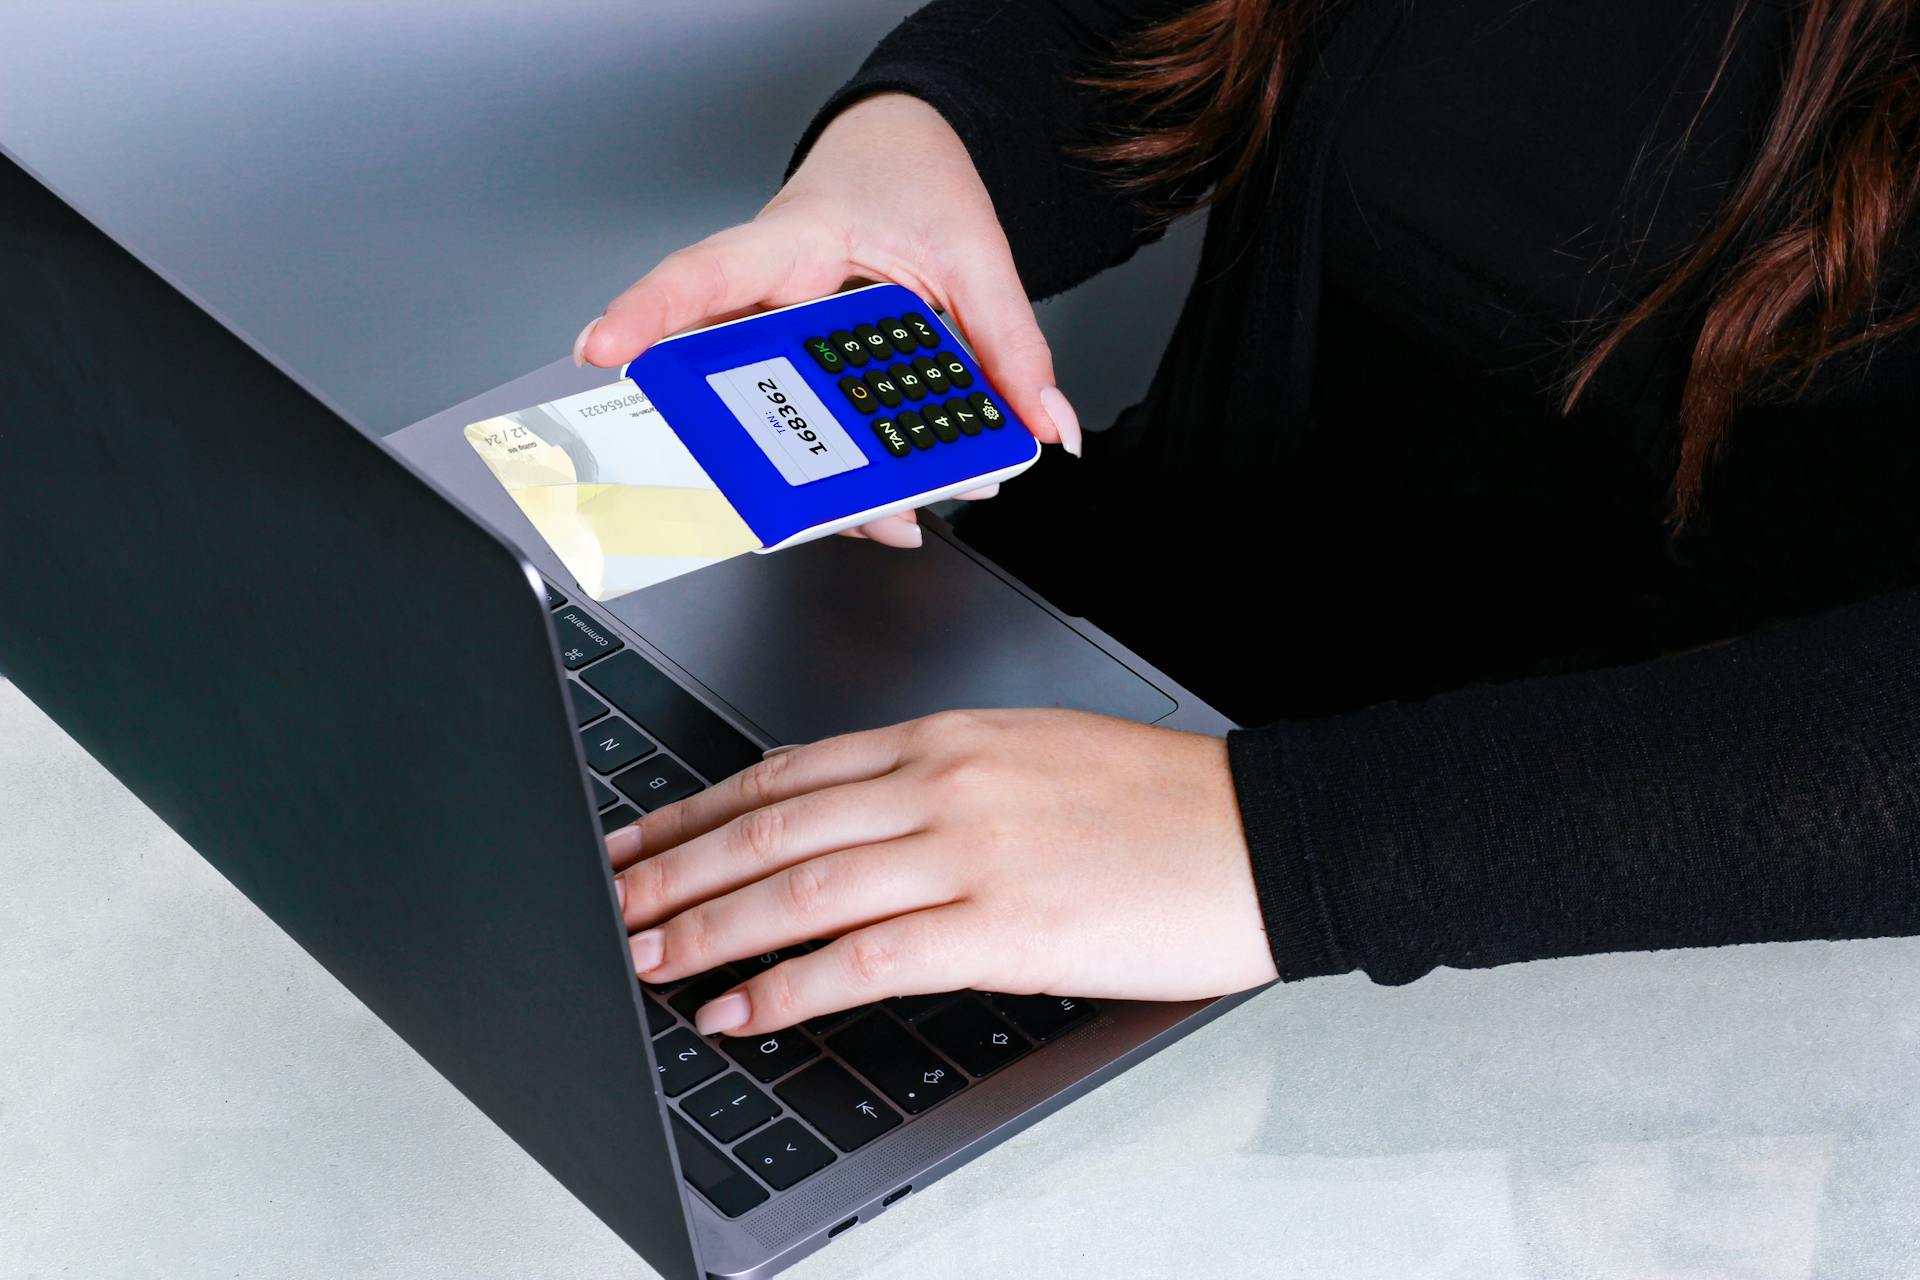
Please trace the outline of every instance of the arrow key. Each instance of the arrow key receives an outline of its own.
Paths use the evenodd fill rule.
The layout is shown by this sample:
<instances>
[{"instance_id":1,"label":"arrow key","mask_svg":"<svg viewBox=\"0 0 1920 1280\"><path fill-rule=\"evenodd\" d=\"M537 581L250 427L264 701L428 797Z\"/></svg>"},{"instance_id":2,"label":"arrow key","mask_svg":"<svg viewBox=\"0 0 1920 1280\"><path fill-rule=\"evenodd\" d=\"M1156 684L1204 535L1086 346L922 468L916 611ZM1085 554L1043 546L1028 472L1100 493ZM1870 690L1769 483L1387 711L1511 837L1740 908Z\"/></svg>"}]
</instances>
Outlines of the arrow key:
<instances>
[{"instance_id":1,"label":"arrow key","mask_svg":"<svg viewBox=\"0 0 1920 1280\"><path fill-rule=\"evenodd\" d=\"M774 1089L778 1096L843 1151L853 1151L901 1123L900 1117L872 1088L860 1082L836 1062L822 1061L797 1073Z\"/></svg>"},{"instance_id":2,"label":"arrow key","mask_svg":"<svg viewBox=\"0 0 1920 1280\"><path fill-rule=\"evenodd\" d=\"M1023 1035L976 1000L968 999L929 1016L918 1024L920 1030L934 1045L976 1077L984 1076L1025 1054L1031 1045Z\"/></svg>"}]
</instances>

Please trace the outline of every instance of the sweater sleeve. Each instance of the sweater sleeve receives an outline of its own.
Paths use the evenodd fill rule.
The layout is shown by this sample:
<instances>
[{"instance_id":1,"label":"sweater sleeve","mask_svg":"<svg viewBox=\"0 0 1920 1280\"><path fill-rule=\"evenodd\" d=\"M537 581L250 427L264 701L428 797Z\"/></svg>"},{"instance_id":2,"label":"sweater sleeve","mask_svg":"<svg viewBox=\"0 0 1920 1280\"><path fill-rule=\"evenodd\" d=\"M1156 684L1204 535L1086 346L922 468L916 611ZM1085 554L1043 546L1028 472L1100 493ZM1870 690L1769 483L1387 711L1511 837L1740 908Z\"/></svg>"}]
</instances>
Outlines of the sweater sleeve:
<instances>
[{"instance_id":1,"label":"sweater sleeve","mask_svg":"<svg viewBox=\"0 0 1920 1280\"><path fill-rule=\"evenodd\" d=\"M1231 734L1230 757L1269 937L1282 979L1361 970L1383 984L1409 982L1438 966L1476 968L1541 958L1612 951L1920 934L1920 592L1907 590L1680 656L1618 668L1463 690L1415 704L1390 704L1323 720L1285 723Z\"/></svg>"},{"instance_id":2,"label":"sweater sleeve","mask_svg":"<svg viewBox=\"0 0 1920 1280\"><path fill-rule=\"evenodd\" d=\"M1028 293L1037 298L1056 294L1125 259L1161 234L1160 223L1073 150L1102 138L1123 119L1112 98L1077 81L1101 68L1127 36L1194 4L1194 0L937 0L909 17L882 41L855 76L822 107L798 142L789 175L833 116L859 99L881 92L903 92L922 98L939 110L964 142L994 201Z\"/></svg>"}]
</instances>

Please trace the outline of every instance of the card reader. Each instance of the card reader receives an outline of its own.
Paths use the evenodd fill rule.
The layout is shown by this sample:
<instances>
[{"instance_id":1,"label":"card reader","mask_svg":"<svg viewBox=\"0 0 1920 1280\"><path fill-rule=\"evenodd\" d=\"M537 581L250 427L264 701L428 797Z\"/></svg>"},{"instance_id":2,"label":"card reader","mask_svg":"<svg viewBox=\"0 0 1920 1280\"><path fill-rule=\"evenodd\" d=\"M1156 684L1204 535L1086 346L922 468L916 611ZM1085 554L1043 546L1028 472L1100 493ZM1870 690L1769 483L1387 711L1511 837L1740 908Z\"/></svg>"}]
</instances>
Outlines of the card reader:
<instances>
[{"instance_id":1,"label":"card reader","mask_svg":"<svg viewBox=\"0 0 1920 1280\"><path fill-rule=\"evenodd\" d=\"M898 284L882 283L664 339L624 368L759 541L761 551L776 550L981 488L1017 475L1038 460L1039 444L989 383L968 349L927 302Z\"/></svg>"}]
</instances>

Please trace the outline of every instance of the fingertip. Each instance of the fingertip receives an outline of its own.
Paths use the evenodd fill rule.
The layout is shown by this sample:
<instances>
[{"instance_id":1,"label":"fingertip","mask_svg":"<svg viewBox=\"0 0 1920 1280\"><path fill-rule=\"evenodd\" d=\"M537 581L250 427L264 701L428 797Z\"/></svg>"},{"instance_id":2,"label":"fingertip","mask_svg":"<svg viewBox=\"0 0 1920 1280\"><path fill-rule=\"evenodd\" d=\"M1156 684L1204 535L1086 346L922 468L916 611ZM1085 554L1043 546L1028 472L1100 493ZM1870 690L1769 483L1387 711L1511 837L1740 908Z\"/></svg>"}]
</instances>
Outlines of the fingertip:
<instances>
[{"instance_id":1,"label":"fingertip","mask_svg":"<svg viewBox=\"0 0 1920 1280\"><path fill-rule=\"evenodd\" d=\"M916 520L891 517L861 526L867 537L877 543L899 549L916 549L923 544L923 533Z\"/></svg>"},{"instance_id":2,"label":"fingertip","mask_svg":"<svg viewBox=\"0 0 1920 1280\"><path fill-rule=\"evenodd\" d=\"M605 314L592 318L580 331L572 344L571 354L572 362L577 369L586 365L586 347Z\"/></svg>"},{"instance_id":3,"label":"fingertip","mask_svg":"<svg viewBox=\"0 0 1920 1280\"><path fill-rule=\"evenodd\" d=\"M1055 386L1049 386L1040 391L1039 400L1042 408L1056 429L1058 442L1065 451L1077 458L1082 456L1083 435L1077 414L1062 392Z\"/></svg>"}]
</instances>

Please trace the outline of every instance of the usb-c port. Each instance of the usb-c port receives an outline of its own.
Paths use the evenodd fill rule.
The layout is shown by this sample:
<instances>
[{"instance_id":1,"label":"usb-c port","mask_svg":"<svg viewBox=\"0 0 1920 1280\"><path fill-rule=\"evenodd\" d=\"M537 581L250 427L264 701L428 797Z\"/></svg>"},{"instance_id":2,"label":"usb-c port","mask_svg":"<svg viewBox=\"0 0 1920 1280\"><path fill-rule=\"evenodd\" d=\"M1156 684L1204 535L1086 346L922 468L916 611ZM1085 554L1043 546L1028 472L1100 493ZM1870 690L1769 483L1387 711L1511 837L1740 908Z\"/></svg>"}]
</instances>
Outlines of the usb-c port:
<instances>
[{"instance_id":1,"label":"usb-c port","mask_svg":"<svg viewBox=\"0 0 1920 1280\"><path fill-rule=\"evenodd\" d=\"M888 1194L881 1202L882 1207L890 1206L907 1195L913 1190L912 1185L908 1184Z\"/></svg>"},{"instance_id":2,"label":"usb-c port","mask_svg":"<svg viewBox=\"0 0 1920 1280\"><path fill-rule=\"evenodd\" d=\"M834 1237L853 1227L859 1220L857 1215L845 1220L831 1228L828 1233L829 1238Z\"/></svg>"}]
</instances>

